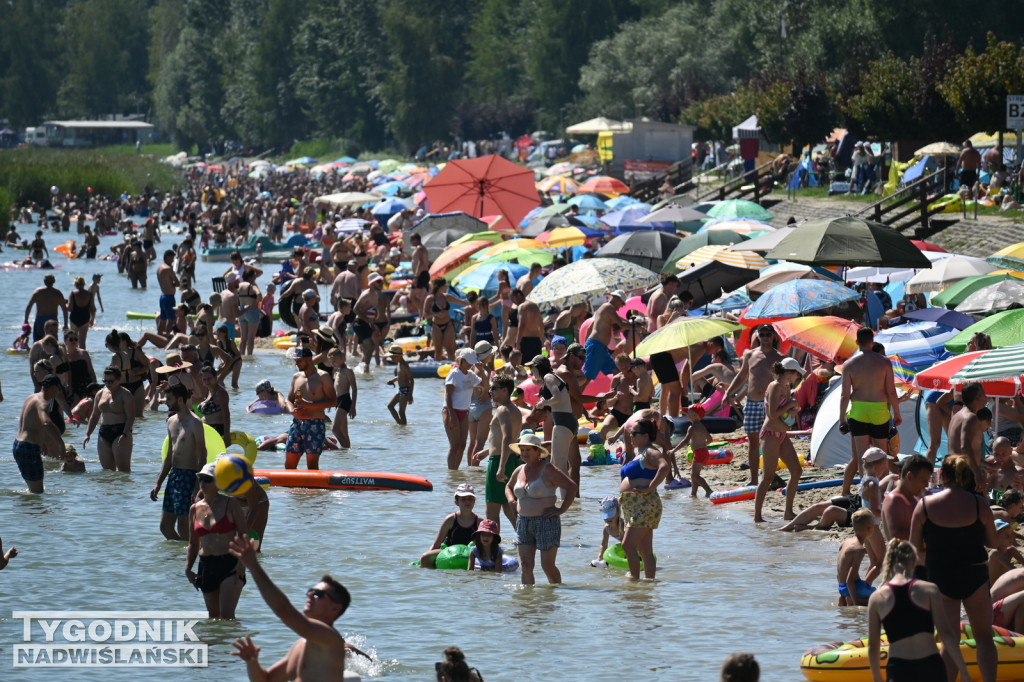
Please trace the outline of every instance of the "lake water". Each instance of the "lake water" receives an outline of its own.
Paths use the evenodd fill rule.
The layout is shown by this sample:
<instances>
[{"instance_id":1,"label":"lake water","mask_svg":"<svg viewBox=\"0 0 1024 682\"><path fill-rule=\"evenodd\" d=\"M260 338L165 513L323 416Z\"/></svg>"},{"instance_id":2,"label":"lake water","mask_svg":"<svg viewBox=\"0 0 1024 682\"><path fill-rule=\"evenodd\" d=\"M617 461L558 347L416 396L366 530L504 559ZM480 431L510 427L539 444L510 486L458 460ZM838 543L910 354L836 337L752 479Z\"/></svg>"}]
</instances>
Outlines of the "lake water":
<instances>
[{"instance_id":1,"label":"lake water","mask_svg":"<svg viewBox=\"0 0 1024 682\"><path fill-rule=\"evenodd\" d=\"M835 542L819 536L772 533L765 525L754 527L748 504L716 506L689 498L687 490L663 492L664 514L654 542L659 559L658 581L630 584L621 571L590 568L602 535L598 500L617 491L618 471L612 467L584 468L580 501L565 515L558 562L565 584L522 589L518 576L421 570L409 566L431 543L444 516L454 510L453 491L462 482L472 483L481 494L475 511L483 515L484 470L476 467L449 473L444 463L447 443L440 421L442 381L419 379L407 427L395 426L385 407L394 391L383 383L393 372L379 368L359 379L358 418L351 422L352 450L324 453L320 468L414 473L433 481L433 493L269 490L271 509L262 561L269 575L300 608L306 589L327 571L348 586L354 601L337 625L350 641L375 655L375 662L355 661L351 667L366 678L427 680L446 646L458 645L488 680L529 680L716 679L723 659L735 650L755 652L766 681L799 680L799 655L818 643L856 638L867 632L864 613L836 607ZM12 645L21 641L22 623L9 617L15 610L204 610L202 597L184 578L185 545L163 540L158 529L160 505L147 497L158 475L166 412L148 412L136 428L132 473L103 472L92 443L82 454L90 471L83 475L60 474L58 464L47 463L46 494L28 495L10 452L22 401L31 390L25 356L0 355L5 402L0 405L0 536L21 553L0 576L0 680L99 679L245 679L244 664L229 654L233 638L252 633L265 667L284 655L295 637L267 608L251 579L242 594L235 622L203 622L198 630L210 649L210 669L12 669ZM112 262L70 260L55 254L57 286L68 293L74 276L103 272L102 296L106 309L87 339L98 369L109 360L101 339L112 327L137 332L154 327L152 321L126 321L124 311L156 311L159 289L133 291ZM290 418L247 415L243 408L256 397L252 388L263 377L286 389L294 367L280 353L260 352L243 369L240 390L231 392L232 426L258 436L284 432ZM42 284L42 272L0 271L0 283L10 305L0 306L0 345L16 338L31 289ZM212 276L222 274L226 264L197 264L197 287L206 297ZM282 468L283 453L259 453L258 467ZM80 446L85 428L70 428L66 437ZM46 237L51 248L68 238L65 234ZM24 252L5 251L0 260L20 258ZM180 238L166 235L158 253ZM117 240L106 236L101 252Z\"/></svg>"}]
</instances>

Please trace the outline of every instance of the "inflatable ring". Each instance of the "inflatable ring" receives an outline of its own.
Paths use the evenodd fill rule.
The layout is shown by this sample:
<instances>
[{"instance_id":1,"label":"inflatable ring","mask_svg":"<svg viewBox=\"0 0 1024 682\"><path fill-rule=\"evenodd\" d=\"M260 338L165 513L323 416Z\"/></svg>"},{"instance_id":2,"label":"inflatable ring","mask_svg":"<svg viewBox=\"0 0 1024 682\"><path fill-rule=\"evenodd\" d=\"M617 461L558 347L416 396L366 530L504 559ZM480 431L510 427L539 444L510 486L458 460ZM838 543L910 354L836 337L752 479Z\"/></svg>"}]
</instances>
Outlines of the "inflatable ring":
<instances>
[{"instance_id":1,"label":"inflatable ring","mask_svg":"<svg viewBox=\"0 0 1024 682\"><path fill-rule=\"evenodd\" d=\"M455 545L448 547L444 547L435 559L435 567L438 569L446 569L467 570L469 561L470 549L470 545Z\"/></svg>"},{"instance_id":2,"label":"inflatable ring","mask_svg":"<svg viewBox=\"0 0 1024 682\"><path fill-rule=\"evenodd\" d=\"M710 499L712 503L716 505L731 502L755 499L757 486L746 486L732 489L716 491L711 494Z\"/></svg>"},{"instance_id":3,"label":"inflatable ring","mask_svg":"<svg viewBox=\"0 0 1024 682\"><path fill-rule=\"evenodd\" d=\"M295 347L296 344L292 336L283 336L278 338L274 339L273 344L276 348L281 349L289 349Z\"/></svg>"},{"instance_id":4,"label":"inflatable ring","mask_svg":"<svg viewBox=\"0 0 1024 682\"><path fill-rule=\"evenodd\" d=\"M7 354L12 355L27 355L29 351L28 349L23 349L7 348Z\"/></svg>"},{"instance_id":5,"label":"inflatable ring","mask_svg":"<svg viewBox=\"0 0 1024 682\"><path fill-rule=\"evenodd\" d=\"M206 463L214 463L219 455L225 451L225 445L223 440L219 433L211 426L207 424L203 424L204 435L207 452ZM165 461L169 448L169 436L166 436L163 442L161 454L161 459Z\"/></svg>"},{"instance_id":6,"label":"inflatable ring","mask_svg":"<svg viewBox=\"0 0 1024 682\"><path fill-rule=\"evenodd\" d=\"M397 338L392 342L391 347L396 347L401 348L404 352L420 350L430 345L430 340L428 336L418 336L414 337L403 337Z\"/></svg>"},{"instance_id":7,"label":"inflatable ring","mask_svg":"<svg viewBox=\"0 0 1024 682\"><path fill-rule=\"evenodd\" d=\"M258 453L256 440L249 433L238 431L232 431L229 435L229 439L227 445L235 445L243 448L243 455L248 462L250 466L253 466Z\"/></svg>"},{"instance_id":8,"label":"inflatable ring","mask_svg":"<svg viewBox=\"0 0 1024 682\"><path fill-rule=\"evenodd\" d=\"M276 400L258 400L246 410L251 414L276 415L282 414L282 408Z\"/></svg>"},{"instance_id":9,"label":"inflatable ring","mask_svg":"<svg viewBox=\"0 0 1024 682\"><path fill-rule=\"evenodd\" d=\"M604 563L614 567L628 570L628 562L624 551L622 547L621 543L615 543L607 548L603 556ZM658 559L655 553L655 559ZM642 568L642 560L641 565Z\"/></svg>"}]
</instances>

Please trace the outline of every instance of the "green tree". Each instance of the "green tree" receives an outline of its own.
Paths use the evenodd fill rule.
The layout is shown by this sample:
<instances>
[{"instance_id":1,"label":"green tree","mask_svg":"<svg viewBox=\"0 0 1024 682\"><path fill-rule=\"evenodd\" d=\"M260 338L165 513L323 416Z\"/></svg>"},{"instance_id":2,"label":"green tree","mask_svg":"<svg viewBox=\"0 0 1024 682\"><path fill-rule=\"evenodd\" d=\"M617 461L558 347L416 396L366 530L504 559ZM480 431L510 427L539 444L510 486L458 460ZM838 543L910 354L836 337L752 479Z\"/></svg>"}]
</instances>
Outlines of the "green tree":
<instances>
[{"instance_id":1,"label":"green tree","mask_svg":"<svg viewBox=\"0 0 1024 682\"><path fill-rule=\"evenodd\" d=\"M0 117L8 118L12 126L33 126L41 123L43 118L56 112L57 90L64 61L59 37L65 2L58 0L17 0L0 4Z\"/></svg>"},{"instance_id":2,"label":"green tree","mask_svg":"<svg viewBox=\"0 0 1024 682\"><path fill-rule=\"evenodd\" d=\"M861 93L850 98L843 106L843 113L861 130L888 140L916 139L918 122L914 109L914 94L921 83L912 65L890 52L869 64L860 81Z\"/></svg>"},{"instance_id":3,"label":"green tree","mask_svg":"<svg viewBox=\"0 0 1024 682\"><path fill-rule=\"evenodd\" d=\"M970 47L956 59L953 66L937 86L938 91L956 114L957 120L968 130L994 132L1005 128L1006 96L1012 94L1024 94L1024 49L1005 41L997 42L994 34L989 32L986 49L978 54Z\"/></svg>"}]
</instances>

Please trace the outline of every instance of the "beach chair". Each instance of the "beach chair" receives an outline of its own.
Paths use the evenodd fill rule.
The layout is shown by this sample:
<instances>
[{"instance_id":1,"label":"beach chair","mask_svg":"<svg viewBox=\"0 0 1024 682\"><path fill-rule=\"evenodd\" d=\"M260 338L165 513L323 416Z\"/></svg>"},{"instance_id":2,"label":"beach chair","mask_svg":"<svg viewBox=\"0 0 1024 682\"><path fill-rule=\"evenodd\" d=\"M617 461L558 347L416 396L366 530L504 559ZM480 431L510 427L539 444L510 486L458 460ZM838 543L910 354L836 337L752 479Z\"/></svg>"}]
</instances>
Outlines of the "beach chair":
<instances>
[{"instance_id":1,"label":"beach chair","mask_svg":"<svg viewBox=\"0 0 1024 682\"><path fill-rule=\"evenodd\" d=\"M212 287L214 293L220 293L226 289L226 281L224 277L213 277L212 280Z\"/></svg>"}]
</instances>

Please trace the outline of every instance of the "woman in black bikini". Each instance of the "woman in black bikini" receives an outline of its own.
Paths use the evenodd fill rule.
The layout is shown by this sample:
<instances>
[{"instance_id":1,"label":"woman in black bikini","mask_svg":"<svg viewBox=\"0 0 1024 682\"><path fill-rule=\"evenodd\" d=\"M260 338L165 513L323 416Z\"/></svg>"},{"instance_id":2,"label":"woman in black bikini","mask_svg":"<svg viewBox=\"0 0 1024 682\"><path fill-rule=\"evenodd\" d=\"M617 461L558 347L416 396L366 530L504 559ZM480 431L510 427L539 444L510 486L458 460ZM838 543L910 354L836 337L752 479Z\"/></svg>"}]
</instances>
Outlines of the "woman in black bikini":
<instances>
[{"instance_id":1,"label":"woman in black bikini","mask_svg":"<svg viewBox=\"0 0 1024 682\"><path fill-rule=\"evenodd\" d=\"M578 420L573 411L569 390L565 381L553 372L549 359L542 355L538 355L525 364L530 369L534 381L542 384L539 394L540 398L534 405L535 410L549 411L551 423L551 461L560 471L567 471L571 447L578 447L577 435L579 428Z\"/></svg>"},{"instance_id":2,"label":"woman in black bikini","mask_svg":"<svg viewBox=\"0 0 1024 682\"><path fill-rule=\"evenodd\" d=\"M240 351L231 338L225 326L216 327L215 336L217 347L222 351L223 363L218 372L218 381L223 381L229 374L232 376L231 383L232 387L237 389L239 386L238 381L243 362Z\"/></svg>"},{"instance_id":3,"label":"woman in black bikini","mask_svg":"<svg viewBox=\"0 0 1024 682\"><path fill-rule=\"evenodd\" d=\"M146 392L144 383L150 379L150 359L137 345L126 332L119 332L120 347L128 361L127 372L124 382L124 387L129 390L136 399L136 412L141 414L145 401Z\"/></svg>"},{"instance_id":4,"label":"woman in black bikini","mask_svg":"<svg viewBox=\"0 0 1024 682\"><path fill-rule=\"evenodd\" d=\"M455 361L456 333L450 314L450 307L451 303L462 304L466 302L447 292L448 282L443 278L435 278L431 283L431 292L424 301L421 317L423 322L431 322L431 339L433 344L435 360L441 361L445 355L450 360Z\"/></svg>"},{"instance_id":5,"label":"woman in black bikini","mask_svg":"<svg viewBox=\"0 0 1024 682\"><path fill-rule=\"evenodd\" d=\"M197 474L201 497L192 506L189 513L189 537L186 562L186 576L192 585L202 593L210 618L233 619L242 588L246 581L244 568L239 560L228 552L229 543L237 536L247 537L248 530L245 513L237 500L219 493L215 480L215 464L209 463ZM193 570L197 558L199 562L198 571Z\"/></svg>"},{"instance_id":6,"label":"woman in black bikini","mask_svg":"<svg viewBox=\"0 0 1024 682\"><path fill-rule=\"evenodd\" d=\"M97 380L89 353L79 347L80 334L72 328L64 332L65 345L67 349L67 360L69 380L67 385L70 391L71 404L75 404L87 395L87 386Z\"/></svg>"},{"instance_id":7,"label":"woman in black bikini","mask_svg":"<svg viewBox=\"0 0 1024 682\"><path fill-rule=\"evenodd\" d=\"M101 466L105 469L129 472L132 452L132 431L136 416L135 401L134 397L122 384L122 370L115 366L109 366L104 371L103 378L104 388L97 393L82 447L86 448L99 421L99 438L97 442L97 448Z\"/></svg>"},{"instance_id":8,"label":"woman in black bikini","mask_svg":"<svg viewBox=\"0 0 1024 682\"><path fill-rule=\"evenodd\" d=\"M227 444L230 436L231 426L229 395L217 376L217 372L212 364L205 364L200 371L201 380L208 393L207 397L199 404L197 410L203 415L202 421L216 430Z\"/></svg>"},{"instance_id":9,"label":"woman in black bikini","mask_svg":"<svg viewBox=\"0 0 1024 682\"><path fill-rule=\"evenodd\" d=\"M94 321L96 311L94 297L85 287L85 279L79 275L74 281L75 288L70 294L68 298L69 321L71 330L78 332L80 348L85 349L87 332Z\"/></svg>"},{"instance_id":10,"label":"woman in black bikini","mask_svg":"<svg viewBox=\"0 0 1024 682\"><path fill-rule=\"evenodd\" d=\"M997 655L992 638L993 611L990 590L986 547L998 546L992 510L985 499L976 493L976 479L969 458L953 454L942 461L941 477L944 490L919 501L913 513L910 539L919 553L924 551L928 580L935 583L941 593L945 616L951 625L959 623L961 602L972 626L977 645L977 659L983 682L992 682L996 679ZM954 661L944 652L947 672L952 676Z\"/></svg>"}]
</instances>

